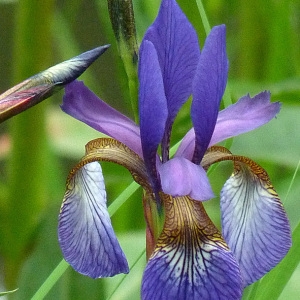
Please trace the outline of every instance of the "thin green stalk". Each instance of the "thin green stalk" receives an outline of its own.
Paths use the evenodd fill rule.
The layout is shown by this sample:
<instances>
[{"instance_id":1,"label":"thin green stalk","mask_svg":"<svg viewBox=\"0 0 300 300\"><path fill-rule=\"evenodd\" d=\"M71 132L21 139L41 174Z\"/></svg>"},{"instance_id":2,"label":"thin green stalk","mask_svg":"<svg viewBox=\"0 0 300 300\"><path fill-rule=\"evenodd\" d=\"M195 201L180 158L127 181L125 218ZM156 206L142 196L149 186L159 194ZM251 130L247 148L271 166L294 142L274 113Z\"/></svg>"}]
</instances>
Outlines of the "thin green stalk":
<instances>
[{"instance_id":1,"label":"thin green stalk","mask_svg":"<svg viewBox=\"0 0 300 300\"><path fill-rule=\"evenodd\" d=\"M282 202L284 203L286 202L289 195L292 187L295 182L295 179L300 167L300 158L299 160L294 173L290 184L287 191L286 195Z\"/></svg>"},{"instance_id":2,"label":"thin green stalk","mask_svg":"<svg viewBox=\"0 0 300 300\"><path fill-rule=\"evenodd\" d=\"M18 289L13 290L4 292L0 292L0 297L5 296L9 294L15 293Z\"/></svg>"},{"instance_id":3,"label":"thin green stalk","mask_svg":"<svg viewBox=\"0 0 300 300\"><path fill-rule=\"evenodd\" d=\"M211 27L209 23L208 18L205 11L203 4L201 0L196 0L196 1L198 8L202 21L206 34L207 35L208 35L211 29Z\"/></svg>"},{"instance_id":4,"label":"thin green stalk","mask_svg":"<svg viewBox=\"0 0 300 300\"><path fill-rule=\"evenodd\" d=\"M132 108L134 116L136 123L138 120L138 105L137 101L138 97L138 81L137 72L138 50L136 35L136 31L133 7L132 1L130 0L125 1L121 0L107 0L109 13L112 26L118 45L118 50L124 65L125 70L127 75Z\"/></svg>"},{"instance_id":5,"label":"thin green stalk","mask_svg":"<svg viewBox=\"0 0 300 300\"><path fill-rule=\"evenodd\" d=\"M124 274L119 282L113 291L109 296L107 299L108 300L110 300L121 285L125 279L126 278L126 274ZM130 269L131 271L140 260L144 255L146 251L146 249L143 249L139 256L137 258L132 265L131 267L130 265Z\"/></svg>"},{"instance_id":6,"label":"thin green stalk","mask_svg":"<svg viewBox=\"0 0 300 300\"><path fill-rule=\"evenodd\" d=\"M108 207L108 211L111 217L115 214L118 209L127 201L139 187L139 186L134 180Z\"/></svg>"},{"instance_id":7,"label":"thin green stalk","mask_svg":"<svg viewBox=\"0 0 300 300\"><path fill-rule=\"evenodd\" d=\"M44 298L52 288L54 285L69 267L69 264L63 259L53 271L47 279L37 291L31 299L32 300L39 300L44 299Z\"/></svg>"}]
</instances>

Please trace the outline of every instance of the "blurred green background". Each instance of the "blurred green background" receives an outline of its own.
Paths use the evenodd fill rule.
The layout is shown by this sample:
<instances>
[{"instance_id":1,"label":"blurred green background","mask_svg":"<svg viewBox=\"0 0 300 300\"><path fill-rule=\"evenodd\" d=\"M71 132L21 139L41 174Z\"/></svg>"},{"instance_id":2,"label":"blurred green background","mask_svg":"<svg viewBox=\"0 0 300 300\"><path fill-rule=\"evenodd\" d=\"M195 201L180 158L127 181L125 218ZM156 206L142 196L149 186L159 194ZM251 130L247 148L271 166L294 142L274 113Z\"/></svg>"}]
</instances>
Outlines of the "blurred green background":
<instances>
[{"instance_id":1,"label":"blurred green background","mask_svg":"<svg viewBox=\"0 0 300 300\"><path fill-rule=\"evenodd\" d=\"M57 225L58 215L65 188L65 182L69 169L84 155L84 145L100 134L61 112L60 107L63 91L36 107L1 124L0 131L0 291L19 288L12 299L30 299L62 259L57 239ZM277 117L264 127L234 139L231 150L236 154L248 156L264 167L268 172L274 185L284 204L294 230L300 220L300 175L296 170L300 156L300 0L274 1L255 0L251 1L233 1L218 0L202 2L212 26L223 23L227 25L227 48L230 65L229 76L229 88L233 101L250 92L252 96L265 89L271 90L273 101L282 101L282 110ZM127 79L111 27L106 0L81 0L65 1L44 0L0 1L0 92L4 91L26 78L55 64L99 45L111 44L111 48L80 78L100 97L125 114L132 118ZM117 291L112 293L124 275L119 275L113 278L94 280L81 275L69 268L44 299L106 299L113 293L112 299L139 299L140 282L146 258L142 255L130 273L121 284ZM113 224L131 266L141 255L145 246L144 235L145 230L141 198L142 192L140 188L113 216ZM109 202L113 201L133 180L123 167L103 163ZM139 43L146 29L153 21L157 13L160 0L133 0ZM205 39L205 33L195 1L180 0L179 3L197 30L201 46ZM231 172L231 165L223 162L210 176L216 196ZM298 267L281 294L280 299L298 299L300 291L300 269ZM190 127L188 104L178 117L172 137L172 144L176 143ZM215 222L219 224L219 201L217 197L206 204L209 214Z\"/></svg>"}]
</instances>

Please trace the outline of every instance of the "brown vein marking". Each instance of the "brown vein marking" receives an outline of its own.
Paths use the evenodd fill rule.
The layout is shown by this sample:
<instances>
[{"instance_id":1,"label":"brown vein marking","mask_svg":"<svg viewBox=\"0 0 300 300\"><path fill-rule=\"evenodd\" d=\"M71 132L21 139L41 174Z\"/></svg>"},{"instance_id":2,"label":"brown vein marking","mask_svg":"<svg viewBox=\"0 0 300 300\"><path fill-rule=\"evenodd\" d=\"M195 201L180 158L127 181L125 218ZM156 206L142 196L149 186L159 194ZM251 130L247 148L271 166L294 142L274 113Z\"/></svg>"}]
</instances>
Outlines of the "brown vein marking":
<instances>
[{"instance_id":1,"label":"brown vein marking","mask_svg":"<svg viewBox=\"0 0 300 300\"><path fill-rule=\"evenodd\" d=\"M176 247L183 246L187 249L196 249L200 250L204 244L216 244L228 251L228 247L220 233L208 216L201 202L193 200L187 196L174 198L163 193L161 196L163 200L165 209L165 219L164 228L159 238L158 239L157 246L154 252L155 253L167 246Z\"/></svg>"},{"instance_id":2,"label":"brown vein marking","mask_svg":"<svg viewBox=\"0 0 300 300\"><path fill-rule=\"evenodd\" d=\"M146 168L142 159L132 150L122 143L116 140L109 138L100 138L90 141L86 146L86 154L76 166L71 170L67 179L67 186L70 181L74 175L80 168L89 163L96 161L106 161L116 163L123 166L129 170L132 175L133 179L143 187L147 191L151 192L151 190L147 173Z\"/></svg>"},{"instance_id":3,"label":"brown vein marking","mask_svg":"<svg viewBox=\"0 0 300 300\"><path fill-rule=\"evenodd\" d=\"M268 190L271 194L277 197L278 196L270 180L269 176L265 170L259 165L248 157L236 155L232 155L230 151L226 148L221 146L212 146L207 150L201 163L202 166L207 170L210 165L214 163L223 161L230 160L234 162L234 174L238 174L241 170L248 173L252 176L256 175L258 179L262 181L264 188Z\"/></svg>"}]
</instances>

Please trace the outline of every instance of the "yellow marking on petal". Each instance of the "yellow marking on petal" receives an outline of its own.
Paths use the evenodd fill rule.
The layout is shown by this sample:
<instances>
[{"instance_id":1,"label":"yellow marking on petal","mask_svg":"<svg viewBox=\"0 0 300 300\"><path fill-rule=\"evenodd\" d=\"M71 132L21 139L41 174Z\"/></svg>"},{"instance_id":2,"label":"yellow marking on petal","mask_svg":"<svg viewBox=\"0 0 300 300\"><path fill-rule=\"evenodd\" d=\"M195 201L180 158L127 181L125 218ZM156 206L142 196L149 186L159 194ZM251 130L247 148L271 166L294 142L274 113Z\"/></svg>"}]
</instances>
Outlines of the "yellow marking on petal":
<instances>
[{"instance_id":1,"label":"yellow marking on petal","mask_svg":"<svg viewBox=\"0 0 300 300\"><path fill-rule=\"evenodd\" d=\"M161 193L161 197L165 210L165 221L163 230L157 241L156 247L149 260L145 270L142 282L142 295L147 299L240 299L242 288L242 280L239 268L233 255L220 233L209 218L204 209L203 205L200 201L196 201L186 196L174 198L168 195Z\"/></svg>"},{"instance_id":2,"label":"yellow marking on petal","mask_svg":"<svg viewBox=\"0 0 300 300\"><path fill-rule=\"evenodd\" d=\"M146 255L147 261L155 249L155 248L158 237L162 231L164 218L163 210L160 214L157 208L157 204L155 199L155 195L153 194L148 193L144 193L143 198L143 203L144 215L146 223Z\"/></svg>"},{"instance_id":3,"label":"yellow marking on petal","mask_svg":"<svg viewBox=\"0 0 300 300\"><path fill-rule=\"evenodd\" d=\"M227 148L220 146L211 146L206 152L201 162L201 165L206 171L213 163L218 162L224 160L227 158L232 156L232 154Z\"/></svg>"},{"instance_id":4,"label":"yellow marking on petal","mask_svg":"<svg viewBox=\"0 0 300 300\"><path fill-rule=\"evenodd\" d=\"M134 180L138 183L147 191L151 192L151 190L147 173L143 160L133 151L124 144L114 139L108 138L101 138L90 141L86 146L86 154L75 167L71 170L67 179L67 186L74 175L77 171L85 165L91 162L98 161L106 161L116 163L123 166L129 170L132 175Z\"/></svg>"},{"instance_id":5,"label":"yellow marking on petal","mask_svg":"<svg viewBox=\"0 0 300 300\"><path fill-rule=\"evenodd\" d=\"M208 216L201 202L193 200L187 196L174 198L168 195L161 193L165 209L165 221L164 228L158 240L156 249L153 253L157 252L166 247L170 248L175 247L180 244L186 247L197 248L205 244L217 244L227 250L228 248L220 233Z\"/></svg>"},{"instance_id":6,"label":"yellow marking on petal","mask_svg":"<svg viewBox=\"0 0 300 300\"><path fill-rule=\"evenodd\" d=\"M261 183L266 190L268 192L275 197L279 199L278 195L275 190L266 171L259 165L251 159L244 156L234 155L226 148L221 146L212 146L207 150L201 163L204 169L208 169L211 164L227 160L230 160L234 162L234 174L238 174L242 169L247 172L251 176L256 175L261 181Z\"/></svg>"}]
</instances>

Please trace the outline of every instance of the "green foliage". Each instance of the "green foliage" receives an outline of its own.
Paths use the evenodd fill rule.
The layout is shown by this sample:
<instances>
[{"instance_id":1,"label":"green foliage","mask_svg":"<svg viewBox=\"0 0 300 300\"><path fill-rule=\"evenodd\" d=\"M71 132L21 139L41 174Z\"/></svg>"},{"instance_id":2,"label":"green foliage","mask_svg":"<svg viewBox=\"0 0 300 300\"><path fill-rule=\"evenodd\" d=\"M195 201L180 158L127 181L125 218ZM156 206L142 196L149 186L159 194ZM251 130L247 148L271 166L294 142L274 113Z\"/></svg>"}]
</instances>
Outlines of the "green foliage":
<instances>
[{"instance_id":1,"label":"green foliage","mask_svg":"<svg viewBox=\"0 0 300 300\"><path fill-rule=\"evenodd\" d=\"M43 104L0 125L0 239L1 263L5 265L1 290L20 288L10 296L15 299L30 299L45 282L46 286L34 299L103 299L139 299L140 278L145 264L142 204L141 193L127 171L111 164L104 165L104 169L111 214L114 214L113 222L130 265L134 267L128 276L119 275L113 278L94 280L78 274L63 263L56 232L59 209L64 192L64 183L69 170L84 153L84 146L89 140L101 136L96 131L62 113L58 108L62 94ZM233 153L249 156L267 169L275 187L284 202L293 230L293 246L286 258L259 282L246 289L244 299L296 299L300 291L298 283L300 279L299 250L300 245L299 184L300 177L297 167L300 157L300 120L300 45L299 34L300 4L293 0L268 2L261 0L255 0L250 2L217 0L203 3L211 26L223 23L227 25L227 47L230 65L229 82L231 96L234 101L246 93L253 95L261 90L270 89L274 101L282 101L282 110L277 118L262 128L234 139L232 149ZM99 96L117 109L133 118L130 97L134 94L129 89L126 71L118 52L117 45L110 23L106 1L80 0L55 2L51 0L43 1L27 0L23 1L0 2L1 13L0 24L3 36L0 53L1 87L3 91L24 79L50 66L96 46L111 43L111 47L103 57L91 67L81 79ZM156 16L160 1L137 1L133 1L137 28L137 40L139 44L146 29ZM178 0L179 3L197 30L202 45L205 38L205 31L200 18L204 11L198 10L199 1ZM187 104L175 123L179 131L172 133L172 144L176 144L190 127L189 108ZM229 166L219 166L224 175L211 176L216 195L229 174ZM217 199L208 203L208 212L218 222L219 204Z\"/></svg>"}]
</instances>

